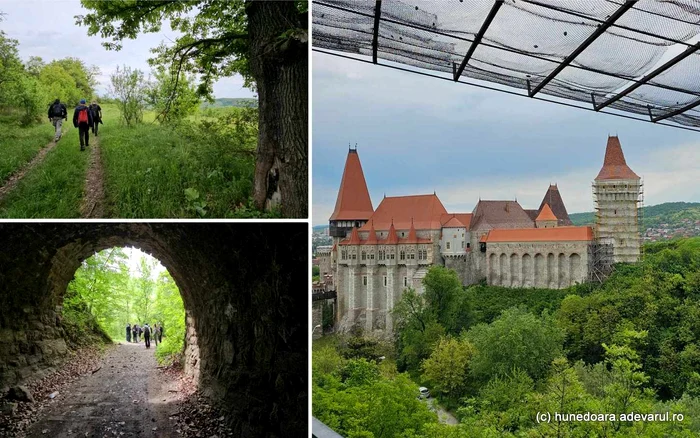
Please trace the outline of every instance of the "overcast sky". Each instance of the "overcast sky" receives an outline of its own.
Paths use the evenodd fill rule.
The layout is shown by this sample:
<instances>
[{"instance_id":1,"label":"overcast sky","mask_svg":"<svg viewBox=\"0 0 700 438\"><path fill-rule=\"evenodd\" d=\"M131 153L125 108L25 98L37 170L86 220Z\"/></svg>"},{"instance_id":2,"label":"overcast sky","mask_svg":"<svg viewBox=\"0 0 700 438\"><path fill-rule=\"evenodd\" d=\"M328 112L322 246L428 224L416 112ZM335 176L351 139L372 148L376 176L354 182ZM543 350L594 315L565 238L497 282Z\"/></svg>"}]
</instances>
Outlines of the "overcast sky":
<instances>
[{"instance_id":1,"label":"overcast sky","mask_svg":"<svg viewBox=\"0 0 700 438\"><path fill-rule=\"evenodd\" d=\"M449 212L471 212L478 199L517 199L524 208L537 208L550 182L557 183L569 213L593 210L591 184L602 164L608 134L619 136L628 164L644 180L645 204L652 205L670 201L700 201L700 133L681 130L562 106L348 60L320 53L313 53L313 225L326 224L335 204L349 143L356 144L375 209L384 196L436 193Z\"/></svg>"},{"instance_id":2,"label":"overcast sky","mask_svg":"<svg viewBox=\"0 0 700 438\"><path fill-rule=\"evenodd\" d=\"M120 65L126 65L150 72L147 60L151 55L150 50L169 38L174 40L178 34L171 30L169 25L164 25L159 34L142 34L135 40L125 40L121 52L108 51L101 46L103 40L98 36L88 37L86 27L80 27L75 24L75 16L87 14L78 0L0 0L0 12L6 13L4 20L0 22L0 29L6 32L9 37L19 40L19 51L22 59L26 60L31 56L40 56L45 62L66 57L79 57L89 65L96 65L101 69L100 84L97 88L98 94L104 94L109 84L109 75ZM214 95L218 98L253 97L254 93L243 87L243 79L239 76L219 80L214 86Z\"/></svg>"}]
</instances>

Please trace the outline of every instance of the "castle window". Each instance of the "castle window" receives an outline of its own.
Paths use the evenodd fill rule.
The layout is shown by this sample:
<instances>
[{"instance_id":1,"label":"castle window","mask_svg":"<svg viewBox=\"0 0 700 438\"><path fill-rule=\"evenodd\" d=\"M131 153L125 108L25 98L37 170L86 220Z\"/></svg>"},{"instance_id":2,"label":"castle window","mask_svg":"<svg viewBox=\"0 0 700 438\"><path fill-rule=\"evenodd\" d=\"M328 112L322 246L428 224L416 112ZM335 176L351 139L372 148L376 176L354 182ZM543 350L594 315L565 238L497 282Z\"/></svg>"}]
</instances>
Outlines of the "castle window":
<instances>
[{"instance_id":1,"label":"castle window","mask_svg":"<svg viewBox=\"0 0 700 438\"><path fill-rule=\"evenodd\" d=\"M362 277L363 279L363 285L366 286L367 286L368 282L368 278L366 275Z\"/></svg>"},{"instance_id":2,"label":"castle window","mask_svg":"<svg viewBox=\"0 0 700 438\"><path fill-rule=\"evenodd\" d=\"M467 249L468 248L470 248L470 244L468 241L466 244Z\"/></svg>"},{"instance_id":3,"label":"castle window","mask_svg":"<svg viewBox=\"0 0 700 438\"><path fill-rule=\"evenodd\" d=\"M356 260L356 255L354 252L352 255L352 260Z\"/></svg>"},{"instance_id":4,"label":"castle window","mask_svg":"<svg viewBox=\"0 0 700 438\"><path fill-rule=\"evenodd\" d=\"M450 250L451 244L448 240L446 243L446 249L449 250Z\"/></svg>"},{"instance_id":5,"label":"castle window","mask_svg":"<svg viewBox=\"0 0 700 438\"><path fill-rule=\"evenodd\" d=\"M387 277L385 274L383 277L383 283L384 287L387 287L388 286L388 282Z\"/></svg>"},{"instance_id":6,"label":"castle window","mask_svg":"<svg viewBox=\"0 0 700 438\"><path fill-rule=\"evenodd\" d=\"M395 255L394 252L391 252L390 257L391 260L394 260L395 259Z\"/></svg>"},{"instance_id":7,"label":"castle window","mask_svg":"<svg viewBox=\"0 0 700 438\"><path fill-rule=\"evenodd\" d=\"M342 260L346 260L347 258L347 251L345 250L344 249L341 253L341 258Z\"/></svg>"},{"instance_id":8,"label":"castle window","mask_svg":"<svg viewBox=\"0 0 700 438\"><path fill-rule=\"evenodd\" d=\"M461 243L461 247L463 250L464 246L464 242L462 239Z\"/></svg>"},{"instance_id":9,"label":"castle window","mask_svg":"<svg viewBox=\"0 0 700 438\"><path fill-rule=\"evenodd\" d=\"M406 259L406 255L405 251L401 250L403 251L400 251L400 260L404 260Z\"/></svg>"},{"instance_id":10,"label":"castle window","mask_svg":"<svg viewBox=\"0 0 700 438\"><path fill-rule=\"evenodd\" d=\"M420 250L418 252L418 259L421 260L423 259L423 252L424 251Z\"/></svg>"},{"instance_id":11,"label":"castle window","mask_svg":"<svg viewBox=\"0 0 700 438\"><path fill-rule=\"evenodd\" d=\"M374 258L374 253L371 253L370 255L370 259L373 260L374 260L375 256Z\"/></svg>"},{"instance_id":12,"label":"castle window","mask_svg":"<svg viewBox=\"0 0 700 438\"><path fill-rule=\"evenodd\" d=\"M403 278L403 285L404 287L408 287L408 279L405 275Z\"/></svg>"},{"instance_id":13,"label":"castle window","mask_svg":"<svg viewBox=\"0 0 700 438\"><path fill-rule=\"evenodd\" d=\"M366 253L367 252L363 251L361 253L361 258L362 260L366 260Z\"/></svg>"},{"instance_id":14,"label":"castle window","mask_svg":"<svg viewBox=\"0 0 700 438\"><path fill-rule=\"evenodd\" d=\"M385 258L385 252L384 250L380 250L378 254L378 259L380 260L384 260Z\"/></svg>"}]
</instances>

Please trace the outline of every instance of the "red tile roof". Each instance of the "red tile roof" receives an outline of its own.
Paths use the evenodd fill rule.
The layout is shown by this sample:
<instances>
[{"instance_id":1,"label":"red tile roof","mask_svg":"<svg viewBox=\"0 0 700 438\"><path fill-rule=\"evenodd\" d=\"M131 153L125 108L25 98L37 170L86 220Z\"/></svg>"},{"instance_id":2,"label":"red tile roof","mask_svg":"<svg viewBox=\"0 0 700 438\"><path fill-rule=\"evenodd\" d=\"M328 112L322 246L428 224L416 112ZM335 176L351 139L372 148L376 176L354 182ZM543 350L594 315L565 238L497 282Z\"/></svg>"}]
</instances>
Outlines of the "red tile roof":
<instances>
[{"instance_id":1,"label":"red tile roof","mask_svg":"<svg viewBox=\"0 0 700 438\"><path fill-rule=\"evenodd\" d=\"M494 228L534 228L535 224L531 217L524 211L517 201L502 201L480 200L475 208L472 220L470 226L470 230L486 230Z\"/></svg>"},{"instance_id":2,"label":"red tile roof","mask_svg":"<svg viewBox=\"0 0 700 438\"><path fill-rule=\"evenodd\" d=\"M393 222L390 225L387 238L383 240L384 245L385 244L397 244L398 242L398 236L395 229Z\"/></svg>"},{"instance_id":3,"label":"red tile roof","mask_svg":"<svg viewBox=\"0 0 700 438\"><path fill-rule=\"evenodd\" d=\"M446 214L441 216L441 222L443 228L465 228L469 229L472 217L472 213L452 213L450 214Z\"/></svg>"},{"instance_id":4,"label":"red tile roof","mask_svg":"<svg viewBox=\"0 0 700 438\"><path fill-rule=\"evenodd\" d=\"M557 218L552 211L548 204L544 204L544 205L536 219L536 221L557 221Z\"/></svg>"},{"instance_id":5,"label":"red tile roof","mask_svg":"<svg viewBox=\"0 0 700 438\"><path fill-rule=\"evenodd\" d=\"M329 220L367 220L373 213L373 208L357 151L351 149L348 153L339 191L334 211Z\"/></svg>"},{"instance_id":6,"label":"red tile roof","mask_svg":"<svg viewBox=\"0 0 700 438\"><path fill-rule=\"evenodd\" d=\"M376 232L372 224L369 231L368 238L362 243L370 245L373 244L377 244L378 242L376 235Z\"/></svg>"},{"instance_id":7,"label":"red tile roof","mask_svg":"<svg viewBox=\"0 0 700 438\"><path fill-rule=\"evenodd\" d=\"M418 243L418 239L415 227L413 222L412 220L411 227L409 230L408 238L407 238L405 243Z\"/></svg>"},{"instance_id":8,"label":"red tile roof","mask_svg":"<svg viewBox=\"0 0 700 438\"><path fill-rule=\"evenodd\" d=\"M388 230L392 222L396 228L405 230L410 228L412 221L416 229L421 230L439 230L441 227L441 216L448 213L443 205L435 194L420 195L393 197L385 197L381 202L372 216L371 220L377 230ZM366 231L370 229L367 222L359 231Z\"/></svg>"},{"instance_id":9,"label":"red tile roof","mask_svg":"<svg viewBox=\"0 0 700 438\"><path fill-rule=\"evenodd\" d=\"M360 244L361 241L359 235L358 231L356 227L353 227L351 233L349 240L348 238L347 238L340 242L341 245L355 245Z\"/></svg>"},{"instance_id":10,"label":"red tile roof","mask_svg":"<svg viewBox=\"0 0 700 438\"><path fill-rule=\"evenodd\" d=\"M539 242L562 241L589 241L593 240L593 232L591 227L585 226L581 227L571 226L547 228L513 229L494 229L490 230L486 238L481 240L487 242Z\"/></svg>"},{"instance_id":11,"label":"red tile roof","mask_svg":"<svg viewBox=\"0 0 700 438\"><path fill-rule=\"evenodd\" d=\"M559 226L571 226L572 224L562 198L559 190L556 184L552 185L550 185L545 195L535 216L536 217L542 209L545 204L549 204L552 211L557 218Z\"/></svg>"},{"instance_id":12,"label":"red tile roof","mask_svg":"<svg viewBox=\"0 0 700 438\"><path fill-rule=\"evenodd\" d=\"M640 179L627 165L618 136L610 136L607 143L604 164L595 180L628 179Z\"/></svg>"}]
</instances>

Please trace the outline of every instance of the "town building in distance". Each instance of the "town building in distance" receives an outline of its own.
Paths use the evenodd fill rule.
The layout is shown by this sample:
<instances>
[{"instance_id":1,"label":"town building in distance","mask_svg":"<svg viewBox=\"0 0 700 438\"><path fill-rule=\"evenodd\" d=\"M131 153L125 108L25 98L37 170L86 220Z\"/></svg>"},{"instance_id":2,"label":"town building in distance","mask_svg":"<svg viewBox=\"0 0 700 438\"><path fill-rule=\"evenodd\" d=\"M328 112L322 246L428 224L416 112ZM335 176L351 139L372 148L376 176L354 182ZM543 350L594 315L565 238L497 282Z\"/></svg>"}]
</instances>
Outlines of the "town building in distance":
<instances>
[{"instance_id":1,"label":"town building in distance","mask_svg":"<svg viewBox=\"0 0 700 438\"><path fill-rule=\"evenodd\" d=\"M637 262L640 256L639 208L643 194L641 179L626 163L619 139L615 136L608 138L603 166L593 182L596 222L594 226L572 226L558 185L549 185L538 209L525 209L515 200L479 200L471 213L449 213L436 194L384 197L377 208L373 208L357 150L349 149L334 211L329 219L329 230L334 245L317 248L323 290L335 290L337 298L336 325L342 331L358 326L366 331L391 331L393 326L391 311L405 289L410 287L422 292L422 281L431 265L441 265L455 270L465 286L484 280L491 285L519 288L537 287L559 289L587 281L599 281L607 275L615 262Z\"/></svg>"}]
</instances>

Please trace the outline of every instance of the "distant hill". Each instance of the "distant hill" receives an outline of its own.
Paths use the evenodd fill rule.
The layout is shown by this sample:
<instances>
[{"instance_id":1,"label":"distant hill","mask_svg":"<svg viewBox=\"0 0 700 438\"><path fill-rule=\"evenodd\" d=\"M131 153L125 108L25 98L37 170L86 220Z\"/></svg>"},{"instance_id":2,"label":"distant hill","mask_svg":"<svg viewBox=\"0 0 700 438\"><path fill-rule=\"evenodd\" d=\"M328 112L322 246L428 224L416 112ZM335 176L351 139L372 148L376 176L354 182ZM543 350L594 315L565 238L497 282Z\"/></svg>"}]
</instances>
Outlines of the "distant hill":
<instances>
[{"instance_id":1,"label":"distant hill","mask_svg":"<svg viewBox=\"0 0 700 438\"><path fill-rule=\"evenodd\" d=\"M230 107L257 107L258 103L258 100L253 98L219 98L215 99L214 103L210 103L206 102L201 105L203 109L209 108Z\"/></svg>"},{"instance_id":2,"label":"distant hill","mask_svg":"<svg viewBox=\"0 0 700 438\"><path fill-rule=\"evenodd\" d=\"M647 230L646 235L649 240L655 240L673 237L684 236L700 236L700 203L676 202L670 202L657 205L644 207L642 214L642 222ZM592 225L595 221L595 217L593 212L587 212L583 213L574 213L569 215L574 225Z\"/></svg>"}]
</instances>

